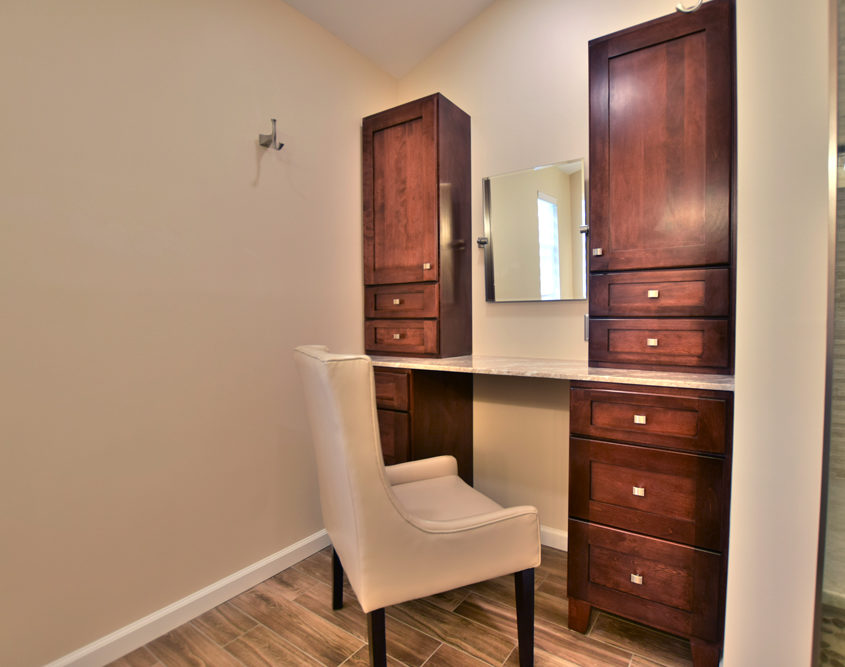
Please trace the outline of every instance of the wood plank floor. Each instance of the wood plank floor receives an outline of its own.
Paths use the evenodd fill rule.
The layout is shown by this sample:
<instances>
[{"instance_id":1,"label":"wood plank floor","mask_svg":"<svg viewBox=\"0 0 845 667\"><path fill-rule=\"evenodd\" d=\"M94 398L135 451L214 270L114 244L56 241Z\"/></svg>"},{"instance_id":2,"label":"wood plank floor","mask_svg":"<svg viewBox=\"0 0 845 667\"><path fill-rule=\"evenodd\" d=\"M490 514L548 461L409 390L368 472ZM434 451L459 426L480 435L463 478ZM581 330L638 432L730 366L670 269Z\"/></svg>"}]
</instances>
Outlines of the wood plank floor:
<instances>
[{"instance_id":1,"label":"wood plank floor","mask_svg":"<svg viewBox=\"0 0 845 667\"><path fill-rule=\"evenodd\" d=\"M366 618L347 583L343 610L331 610L331 551L329 547L112 663L112 667L252 666L267 665L367 667ZM517 666L513 576L507 576L388 608L386 616L388 663L391 667L444 667ZM567 629L566 553L543 547L542 564L535 574L535 663L538 667L555 666L671 667L692 665L689 642L603 613L594 613L587 636Z\"/></svg>"}]
</instances>

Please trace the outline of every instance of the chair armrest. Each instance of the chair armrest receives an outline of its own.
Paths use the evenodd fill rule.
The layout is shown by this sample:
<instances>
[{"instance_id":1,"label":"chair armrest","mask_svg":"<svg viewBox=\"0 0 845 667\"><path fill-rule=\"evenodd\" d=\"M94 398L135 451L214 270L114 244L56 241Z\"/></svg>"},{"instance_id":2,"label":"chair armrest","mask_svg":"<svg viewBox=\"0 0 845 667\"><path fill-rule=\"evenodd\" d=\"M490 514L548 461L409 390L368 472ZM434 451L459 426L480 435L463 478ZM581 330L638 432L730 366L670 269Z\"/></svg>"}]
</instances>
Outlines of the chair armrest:
<instances>
[{"instance_id":1,"label":"chair armrest","mask_svg":"<svg viewBox=\"0 0 845 667\"><path fill-rule=\"evenodd\" d=\"M388 482L391 486L451 475L457 475L457 462L454 456L445 455L407 462L385 467L385 475Z\"/></svg>"},{"instance_id":2,"label":"chair armrest","mask_svg":"<svg viewBox=\"0 0 845 667\"><path fill-rule=\"evenodd\" d=\"M536 507L524 505L505 508L482 514L451 520L433 520L411 517L411 523L418 529L428 533L457 533L470 531L503 522L509 521L523 517L537 521L538 513Z\"/></svg>"}]
</instances>

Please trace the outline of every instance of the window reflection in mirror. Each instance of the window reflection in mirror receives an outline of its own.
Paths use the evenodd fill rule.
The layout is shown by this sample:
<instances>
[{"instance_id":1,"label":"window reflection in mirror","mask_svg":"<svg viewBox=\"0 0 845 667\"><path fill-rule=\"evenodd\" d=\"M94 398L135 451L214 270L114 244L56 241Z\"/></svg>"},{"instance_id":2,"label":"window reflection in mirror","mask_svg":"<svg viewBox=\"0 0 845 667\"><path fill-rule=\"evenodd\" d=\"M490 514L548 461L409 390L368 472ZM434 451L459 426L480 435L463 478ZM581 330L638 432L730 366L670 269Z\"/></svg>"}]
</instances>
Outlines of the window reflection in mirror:
<instances>
[{"instance_id":1,"label":"window reflection in mirror","mask_svg":"<svg viewBox=\"0 0 845 667\"><path fill-rule=\"evenodd\" d=\"M585 197L583 160L578 159L490 177L483 179L485 238L486 301L538 301L586 299L586 246Z\"/></svg>"}]
</instances>

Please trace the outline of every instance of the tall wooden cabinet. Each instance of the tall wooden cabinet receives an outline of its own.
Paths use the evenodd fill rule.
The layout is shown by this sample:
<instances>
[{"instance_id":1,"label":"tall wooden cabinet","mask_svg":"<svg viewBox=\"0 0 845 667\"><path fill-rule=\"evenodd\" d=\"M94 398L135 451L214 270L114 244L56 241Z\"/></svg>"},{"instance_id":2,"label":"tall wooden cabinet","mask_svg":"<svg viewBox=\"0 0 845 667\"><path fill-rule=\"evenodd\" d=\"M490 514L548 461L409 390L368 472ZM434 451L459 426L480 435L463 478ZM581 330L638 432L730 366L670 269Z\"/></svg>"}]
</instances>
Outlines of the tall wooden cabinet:
<instances>
[{"instance_id":1,"label":"tall wooden cabinet","mask_svg":"<svg viewBox=\"0 0 845 667\"><path fill-rule=\"evenodd\" d=\"M677 13L589 42L590 101L590 324L589 359L591 365L705 372L733 372L735 153L734 0L712 0L691 14Z\"/></svg>"},{"instance_id":2,"label":"tall wooden cabinet","mask_svg":"<svg viewBox=\"0 0 845 667\"><path fill-rule=\"evenodd\" d=\"M363 259L365 290L365 349L368 354L431 357L447 357L471 354L471 267L469 245L471 230L470 166L470 117L439 93L363 118ZM386 464L444 454L456 456L461 477L472 484L472 377L432 371L378 368L375 373L380 435Z\"/></svg>"},{"instance_id":3,"label":"tall wooden cabinet","mask_svg":"<svg viewBox=\"0 0 845 667\"><path fill-rule=\"evenodd\" d=\"M471 231L470 188L470 117L439 93L363 118L363 237L365 293L365 348L368 353L439 357L457 356L471 353L471 269L469 243Z\"/></svg>"},{"instance_id":4,"label":"tall wooden cabinet","mask_svg":"<svg viewBox=\"0 0 845 667\"><path fill-rule=\"evenodd\" d=\"M726 373L733 372L735 252L735 61L733 0L711 0L692 13L677 13L589 42L590 94L590 220L589 365L621 368ZM586 632L592 606L690 638L695 667L718 666L723 640L731 470L732 393L694 390L591 383L571 384L568 589L570 628Z\"/></svg>"}]
</instances>

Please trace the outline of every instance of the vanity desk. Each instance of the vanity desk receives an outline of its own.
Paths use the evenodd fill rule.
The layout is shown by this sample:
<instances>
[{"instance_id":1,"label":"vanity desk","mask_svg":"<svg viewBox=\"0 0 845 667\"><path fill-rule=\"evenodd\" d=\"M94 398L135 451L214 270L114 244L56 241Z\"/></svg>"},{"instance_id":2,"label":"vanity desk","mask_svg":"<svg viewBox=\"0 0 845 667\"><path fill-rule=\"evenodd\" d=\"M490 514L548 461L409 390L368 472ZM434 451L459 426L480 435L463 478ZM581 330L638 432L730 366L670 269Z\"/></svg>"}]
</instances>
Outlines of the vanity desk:
<instances>
[{"instance_id":1,"label":"vanity desk","mask_svg":"<svg viewBox=\"0 0 845 667\"><path fill-rule=\"evenodd\" d=\"M695 666L717 664L723 635L731 466L734 376L590 367L584 362L470 355L450 358L373 357L380 425L385 443L385 462L449 453L457 456L462 476L471 481L472 459L472 375L495 375L570 381L568 574L569 626L586 633L592 607L607 610L690 639Z\"/></svg>"}]
</instances>

